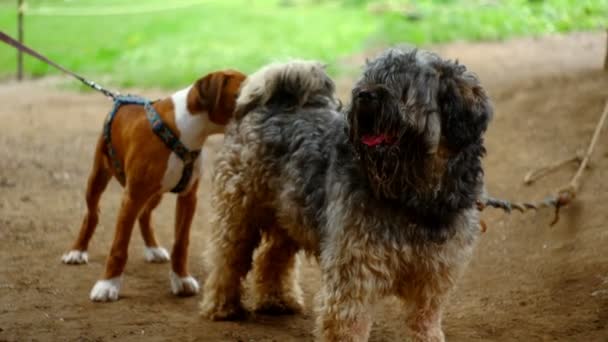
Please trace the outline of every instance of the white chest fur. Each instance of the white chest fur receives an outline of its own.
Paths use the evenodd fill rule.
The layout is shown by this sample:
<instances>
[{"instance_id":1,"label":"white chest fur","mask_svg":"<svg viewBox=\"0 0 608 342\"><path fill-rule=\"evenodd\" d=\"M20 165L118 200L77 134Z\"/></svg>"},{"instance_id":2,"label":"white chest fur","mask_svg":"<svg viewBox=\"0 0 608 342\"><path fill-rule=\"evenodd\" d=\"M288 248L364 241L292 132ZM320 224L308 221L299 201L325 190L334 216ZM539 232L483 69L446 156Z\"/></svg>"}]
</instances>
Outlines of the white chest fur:
<instances>
[{"instance_id":1,"label":"white chest fur","mask_svg":"<svg viewBox=\"0 0 608 342\"><path fill-rule=\"evenodd\" d=\"M187 106L187 97L191 87L189 87L174 93L171 97L173 102L175 119L180 141L190 150L196 150L201 149L207 137L212 134L221 132L223 127L210 121L207 113L190 113ZM176 154L172 152L168 161L166 170L161 183L162 192L167 192L174 188L181 178L184 166L183 162ZM187 191L194 182L199 178L202 168L203 153L201 152L194 165L192 176L188 185L184 191Z\"/></svg>"}]
</instances>

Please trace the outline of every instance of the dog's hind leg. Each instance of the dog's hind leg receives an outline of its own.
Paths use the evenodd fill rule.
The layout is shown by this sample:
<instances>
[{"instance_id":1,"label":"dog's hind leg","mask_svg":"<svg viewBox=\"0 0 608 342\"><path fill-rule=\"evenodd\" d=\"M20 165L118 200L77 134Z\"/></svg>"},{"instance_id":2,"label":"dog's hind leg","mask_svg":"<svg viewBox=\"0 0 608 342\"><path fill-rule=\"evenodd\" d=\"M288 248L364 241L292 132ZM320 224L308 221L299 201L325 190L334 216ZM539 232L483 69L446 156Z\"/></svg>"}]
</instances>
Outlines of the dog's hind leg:
<instances>
[{"instance_id":1,"label":"dog's hind leg","mask_svg":"<svg viewBox=\"0 0 608 342\"><path fill-rule=\"evenodd\" d=\"M92 171L89 175L86 192L86 199L87 211L82 221L79 234L70 251L62 256L62 262L68 264L84 264L88 262L88 256L87 251L89 242L94 232L98 222L99 201L111 178L112 174L108 167L104 162L103 147L103 139L99 139L96 149Z\"/></svg>"},{"instance_id":2,"label":"dog's hind leg","mask_svg":"<svg viewBox=\"0 0 608 342\"><path fill-rule=\"evenodd\" d=\"M255 300L255 311L259 313L274 315L300 313L303 306L302 291L298 282L298 272L299 260L297 255L298 245L279 227L275 226L267 231L263 236L262 242L255 256L253 272L253 289Z\"/></svg>"},{"instance_id":3,"label":"dog's hind leg","mask_svg":"<svg viewBox=\"0 0 608 342\"><path fill-rule=\"evenodd\" d=\"M144 241L145 245L144 255L147 262L156 263L163 263L169 261L170 259L169 255L166 249L160 246L157 242L151 221L151 213L159 204L162 198L162 194L157 194L152 197L145 206L138 219L142 237Z\"/></svg>"},{"instance_id":4,"label":"dog's hind leg","mask_svg":"<svg viewBox=\"0 0 608 342\"><path fill-rule=\"evenodd\" d=\"M202 315L213 320L231 320L244 318L246 313L241 303L242 281L252 266L252 257L254 249L258 246L260 239L260 232L255 219L247 213L255 212L253 208L245 204L239 193L229 194L223 193L218 196L214 194L213 203L216 207L212 224L210 241L207 246L205 262L208 266L209 273L204 288L204 296L200 306ZM217 190L222 184L215 184Z\"/></svg>"},{"instance_id":5,"label":"dog's hind leg","mask_svg":"<svg viewBox=\"0 0 608 342\"><path fill-rule=\"evenodd\" d=\"M175 240L171 256L172 264L172 270L170 275L171 289L175 295L186 296L190 296L199 292L199 285L195 278L190 275L187 270L189 238L191 225L196 208L197 198L198 181L196 181L188 191L187 193L178 195L176 207L175 230Z\"/></svg>"}]
</instances>

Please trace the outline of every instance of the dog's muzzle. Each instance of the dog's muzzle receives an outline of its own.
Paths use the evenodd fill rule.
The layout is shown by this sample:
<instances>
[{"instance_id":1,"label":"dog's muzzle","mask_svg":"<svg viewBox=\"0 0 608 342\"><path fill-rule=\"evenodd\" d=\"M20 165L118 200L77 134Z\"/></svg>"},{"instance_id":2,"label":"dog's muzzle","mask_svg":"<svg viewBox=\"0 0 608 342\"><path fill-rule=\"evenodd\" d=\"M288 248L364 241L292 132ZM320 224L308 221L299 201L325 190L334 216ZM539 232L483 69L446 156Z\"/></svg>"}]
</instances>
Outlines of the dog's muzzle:
<instances>
[{"instance_id":1,"label":"dog's muzzle","mask_svg":"<svg viewBox=\"0 0 608 342\"><path fill-rule=\"evenodd\" d=\"M360 104L367 104L372 103L378 100L378 94L375 92L371 90L367 89L363 89L359 91L358 92L356 96L357 100Z\"/></svg>"},{"instance_id":2,"label":"dog's muzzle","mask_svg":"<svg viewBox=\"0 0 608 342\"><path fill-rule=\"evenodd\" d=\"M361 134L371 133L374 129L374 120L380 108L379 95L376 91L364 88L355 90L354 97L355 106L358 124L359 132Z\"/></svg>"},{"instance_id":3,"label":"dog's muzzle","mask_svg":"<svg viewBox=\"0 0 608 342\"><path fill-rule=\"evenodd\" d=\"M369 147L375 147L381 145L392 145L396 139L382 132L378 132L377 121L381 112L381 103L383 95L384 95L381 88L359 88L354 91L353 95L357 117L359 134L361 138L361 143Z\"/></svg>"}]
</instances>

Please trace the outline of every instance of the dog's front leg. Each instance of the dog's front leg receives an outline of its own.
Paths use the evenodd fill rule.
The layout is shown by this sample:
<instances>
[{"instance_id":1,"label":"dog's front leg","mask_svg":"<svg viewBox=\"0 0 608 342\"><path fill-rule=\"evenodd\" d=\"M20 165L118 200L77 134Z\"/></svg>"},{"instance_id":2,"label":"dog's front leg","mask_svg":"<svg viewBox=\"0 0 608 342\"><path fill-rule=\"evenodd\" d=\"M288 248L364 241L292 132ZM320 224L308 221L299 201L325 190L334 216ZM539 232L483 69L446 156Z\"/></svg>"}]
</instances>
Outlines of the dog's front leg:
<instances>
[{"instance_id":1,"label":"dog's front leg","mask_svg":"<svg viewBox=\"0 0 608 342\"><path fill-rule=\"evenodd\" d=\"M411 336L412 341L419 342L444 342L445 339L441 324L443 305L451 287L451 282L428 275L425 278L426 283L419 282L414 289L412 286L403 286L402 291L399 295L406 309L406 324Z\"/></svg>"},{"instance_id":2,"label":"dog's front leg","mask_svg":"<svg viewBox=\"0 0 608 342\"><path fill-rule=\"evenodd\" d=\"M184 296L190 296L199 292L199 285L195 278L189 275L187 268L189 239L190 229L197 202L197 197L198 179L192 186L187 193L178 195L176 209L175 234L175 240L171 257L172 267L172 271L170 277L172 291L175 295Z\"/></svg>"},{"instance_id":3,"label":"dog's front leg","mask_svg":"<svg viewBox=\"0 0 608 342\"><path fill-rule=\"evenodd\" d=\"M340 257L322 258L321 265L323 276L323 288L320 294L321 305L317 317L317 336L320 341L329 342L363 342L368 340L373 320L370 312L374 287L373 276L369 273L363 260L356 260L340 254ZM344 252L350 254L349 250Z\"/></svg>"},{"instance_id":4,"label":"dog's front leg","mask_svg":"<svg viewBox=\"0 0 608 342\"><path fill-rule=\"evenodd\" d=\"M115 235L111 250L107 260L105 272L103 279L97 281L90 294L90 299L94 301L114 301L118 299L121 282L121 276L124 270L128 256L128 246L134 225L140 211L150 196L143 196L140 194L136 194L127 189L123 195L121 206L116 227Z\"/></svg>"},{"instance_id":5,"label":"dog's front leg","mask_svg":"<svg viewBox=\"0 0 608 342\"><path fill-rule=\"evenodd\" d=\"M441 325L441 318L442 314L440 304L433 300L415 303L408 316L406 322L408 328L412 335L412 341L419 342L444 342L445 340Z\"/></svg>"}]
</instances>

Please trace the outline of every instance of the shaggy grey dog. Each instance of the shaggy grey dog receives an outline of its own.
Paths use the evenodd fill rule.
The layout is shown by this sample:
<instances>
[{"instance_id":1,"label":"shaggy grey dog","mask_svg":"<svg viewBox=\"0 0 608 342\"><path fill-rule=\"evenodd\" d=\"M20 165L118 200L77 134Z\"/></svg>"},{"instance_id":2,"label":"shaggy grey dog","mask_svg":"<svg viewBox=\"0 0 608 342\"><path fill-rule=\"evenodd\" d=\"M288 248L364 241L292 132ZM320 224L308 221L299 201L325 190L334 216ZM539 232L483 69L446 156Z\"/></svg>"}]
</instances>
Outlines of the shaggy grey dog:
<instances>
[{"instance_id":1,"label":"shaggy grey dog","mask_svg":"<svg viewBox=\"0 0 608 342\"><path fill-rule=\"evenodd\" d=\"M414 341L444 341L440 318L445 300L470 256L479 232L479 220L475 202L481 195L484 180L481 159L485 152L482 137L492 116L492 107L477 78L462 66L425 51L391 49L369 62L352 92L352 101L345 115L339 112L332 81L318 62L297 61L269 65L248 78L237 101L236 121L228 128L216 168L213 199L215 220L206 259L210 270L201 304L202 315L215 320L240 318L244 312L241 302L242 280L253 267L255 310L267 313L288 313L301 311L303 298L297 280L297 252L302 249L317 258L322 272L322 288L318 296L317 337L325 341L364 341L368 338L372 322L371 305L383 296L395 295L402 299L406 324Z\"/></svg>"}]
</instances>

